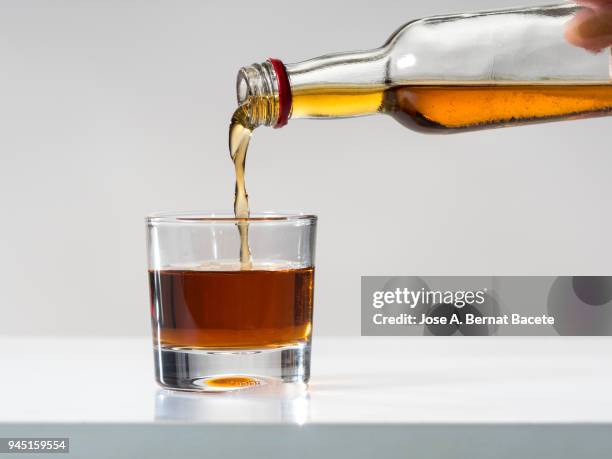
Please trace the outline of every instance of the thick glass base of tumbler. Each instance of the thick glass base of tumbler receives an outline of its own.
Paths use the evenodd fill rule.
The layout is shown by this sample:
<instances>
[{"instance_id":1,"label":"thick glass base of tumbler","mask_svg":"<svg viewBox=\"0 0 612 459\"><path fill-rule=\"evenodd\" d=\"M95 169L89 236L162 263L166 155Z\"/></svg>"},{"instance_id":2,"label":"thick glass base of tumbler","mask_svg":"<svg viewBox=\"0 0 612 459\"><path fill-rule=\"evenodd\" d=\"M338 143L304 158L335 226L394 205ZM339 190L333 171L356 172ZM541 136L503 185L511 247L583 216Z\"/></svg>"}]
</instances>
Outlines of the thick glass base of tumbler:
<instances>
[{"instance_id":1,"label":"thick glass base of tumbler","mask_svg":"<svg viewBox=\"0 0 612 459\"><path fill-rule=\"evenodd\" d=\"M239 349L223 350L168 347L158 346L154 349L156 378L161 386L169 389L178 390L213 392L222 392L248 388L254 386L286 382L308 383L310 374L310 342L304 342L276 348L256 349Z\"/></svg>"}]
</instances>

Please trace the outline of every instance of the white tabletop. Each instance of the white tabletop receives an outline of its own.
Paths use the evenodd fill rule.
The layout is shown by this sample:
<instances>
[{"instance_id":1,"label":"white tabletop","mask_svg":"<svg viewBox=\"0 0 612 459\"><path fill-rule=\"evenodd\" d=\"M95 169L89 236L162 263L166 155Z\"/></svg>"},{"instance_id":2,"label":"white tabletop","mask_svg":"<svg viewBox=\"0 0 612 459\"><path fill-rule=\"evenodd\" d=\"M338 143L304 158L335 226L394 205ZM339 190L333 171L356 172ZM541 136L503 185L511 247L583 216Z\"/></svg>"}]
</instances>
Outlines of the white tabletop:
<instances>
[{"instance_id":1,"label":"white tabletop","mask_svg":"<svg viewBox=\"0 0 612 459\"><path fill-rule=\"evenodd\" d=\"M7 338L0 339L0 422L155 422L161 420L174 420L217 423L221 422L354 423L533 423L612 422L612 338L529 338L525 337L451 338L417 337L411 338L339 338L315 337L313 344L312 378L308 388L292 385L269 386L224 394L198 394L164 391L153 380L153 356L150 340L146 338L75 339Z\"/></svg>"},{"instance_id":2,"label":"white tabletop","mask_svg":"<svg viewBox=\"0 0 612 459\"><path fill-rule=\"evenodd\" d=\"M490 337L337 338L315 337L313 344L312 378L308 388L296 385L266 386L223 394L197 394L166 391L156 386L153 377L153 356L150 339L140 338L1 338L0 343L0 436L38 433L43 425L45 433L77 432L86 425L137 425L141 427L193 429L194 439L209 429L248 426L252 426L299 427L302 436L323 434L336 426L352 426L350 432L367 425L372 433L399 426L409 426L416 439L401 438L413 445L423 438L422 427L435 428L436 438L451 437L475 425L502 429L486 436L490 442L494 435L507 435L505 426L556 426L560 429L572 428L571 432L550 431L551 438L571 438L584 432L597 438L590 443L599 442L601 432L582 428L612 422L612 367L611 362L612 338ZM525 432L516 447L526 447ZM28 429L25 423L36 423L38 430ZM585 440L581 435L573 444L583 444ZM209 444L221 436L211 434ZM557 444L561 454L568 448ZM365 433L362 441L372 442ZM78 426L71 431L66 425Z\"/></svg>"}]
</instances>

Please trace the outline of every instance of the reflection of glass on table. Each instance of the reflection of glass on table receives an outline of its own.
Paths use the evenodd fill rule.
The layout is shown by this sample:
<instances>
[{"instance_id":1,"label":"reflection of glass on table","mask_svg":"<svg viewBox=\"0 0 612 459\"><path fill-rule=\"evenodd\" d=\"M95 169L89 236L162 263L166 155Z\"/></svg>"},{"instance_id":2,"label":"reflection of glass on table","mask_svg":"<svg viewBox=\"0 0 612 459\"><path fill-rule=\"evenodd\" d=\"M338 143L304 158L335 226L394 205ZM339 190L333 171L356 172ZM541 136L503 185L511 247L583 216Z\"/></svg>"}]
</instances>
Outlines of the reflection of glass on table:
<instances>
[{"instance_id":1,"label":"reflection of glass on table","mask_svg":"<svg viewBox=\"0 0 612 459\"><path fill-rule=\"evenodd\" d=\"M305 384L295 383L293 384L272 384L245 389L237 392L229 392L208 396L196 393L171 391L162 389L157 391L155 399L155 420L161 421L197 422L214 423L286 423L302 425L310 419L310 398Z\"/></svg>"}]
</instances>

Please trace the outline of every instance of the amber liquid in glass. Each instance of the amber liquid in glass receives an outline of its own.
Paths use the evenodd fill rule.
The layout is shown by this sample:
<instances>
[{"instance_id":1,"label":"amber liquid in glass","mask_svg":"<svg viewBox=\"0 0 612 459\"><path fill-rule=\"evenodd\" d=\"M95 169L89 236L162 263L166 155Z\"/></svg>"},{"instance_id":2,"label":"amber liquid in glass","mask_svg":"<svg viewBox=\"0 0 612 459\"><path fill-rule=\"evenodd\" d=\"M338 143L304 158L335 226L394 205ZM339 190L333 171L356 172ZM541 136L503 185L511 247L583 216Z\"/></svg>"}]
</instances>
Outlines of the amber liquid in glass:
<instances>
[{"instance_id":1,"label":"amber liquid in glass","mask_svg":"<svg viewBox=\"0 0 612 459\"><path fill-rule=\"evenodd\" d=\"M164 347L215 349L250 348L272 348L290 345L310 339L312 317L314 268L288 269L273 269L256 266L249 270L236 269L232 270L153 270L149 271L154 331L157 340Z\"/></svg>"}]
</instances>

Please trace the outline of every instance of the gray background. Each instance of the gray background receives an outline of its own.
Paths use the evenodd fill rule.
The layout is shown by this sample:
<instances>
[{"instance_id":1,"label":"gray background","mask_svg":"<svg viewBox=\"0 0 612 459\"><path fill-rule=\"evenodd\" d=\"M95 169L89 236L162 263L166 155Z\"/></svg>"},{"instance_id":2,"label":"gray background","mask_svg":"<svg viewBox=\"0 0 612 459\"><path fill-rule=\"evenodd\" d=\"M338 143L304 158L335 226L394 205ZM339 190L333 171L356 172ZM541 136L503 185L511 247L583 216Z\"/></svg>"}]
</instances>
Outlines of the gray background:
<instances>
[{"instance_id":1,"label":"gray background","mask_svg":"<svg viewBox=\"0 0 612 459\"><path fill-rule=\"evenodd\" d=\"M528 0L336 1L287 2L121 1L50 1L4 0L0 3L0 198L2 224L0 230L1 334L136 335L149 333L143 215L156 210L231 209L234 176L227 152L227 123L235 102L234 83L237 67L273 56L292 62L330 52L376 47L404 21L432 14L542 3ZM320 215L315 316L317 334L360 334L360 275L517 275L610 274L612 220L608 205L612 190L609 118L437 137L413 133L383 116L330 122L297 120L282 130L261 129L255 137L248 165L247 179L253 210L297 209Z\"/></svg>"}]
</instances>

